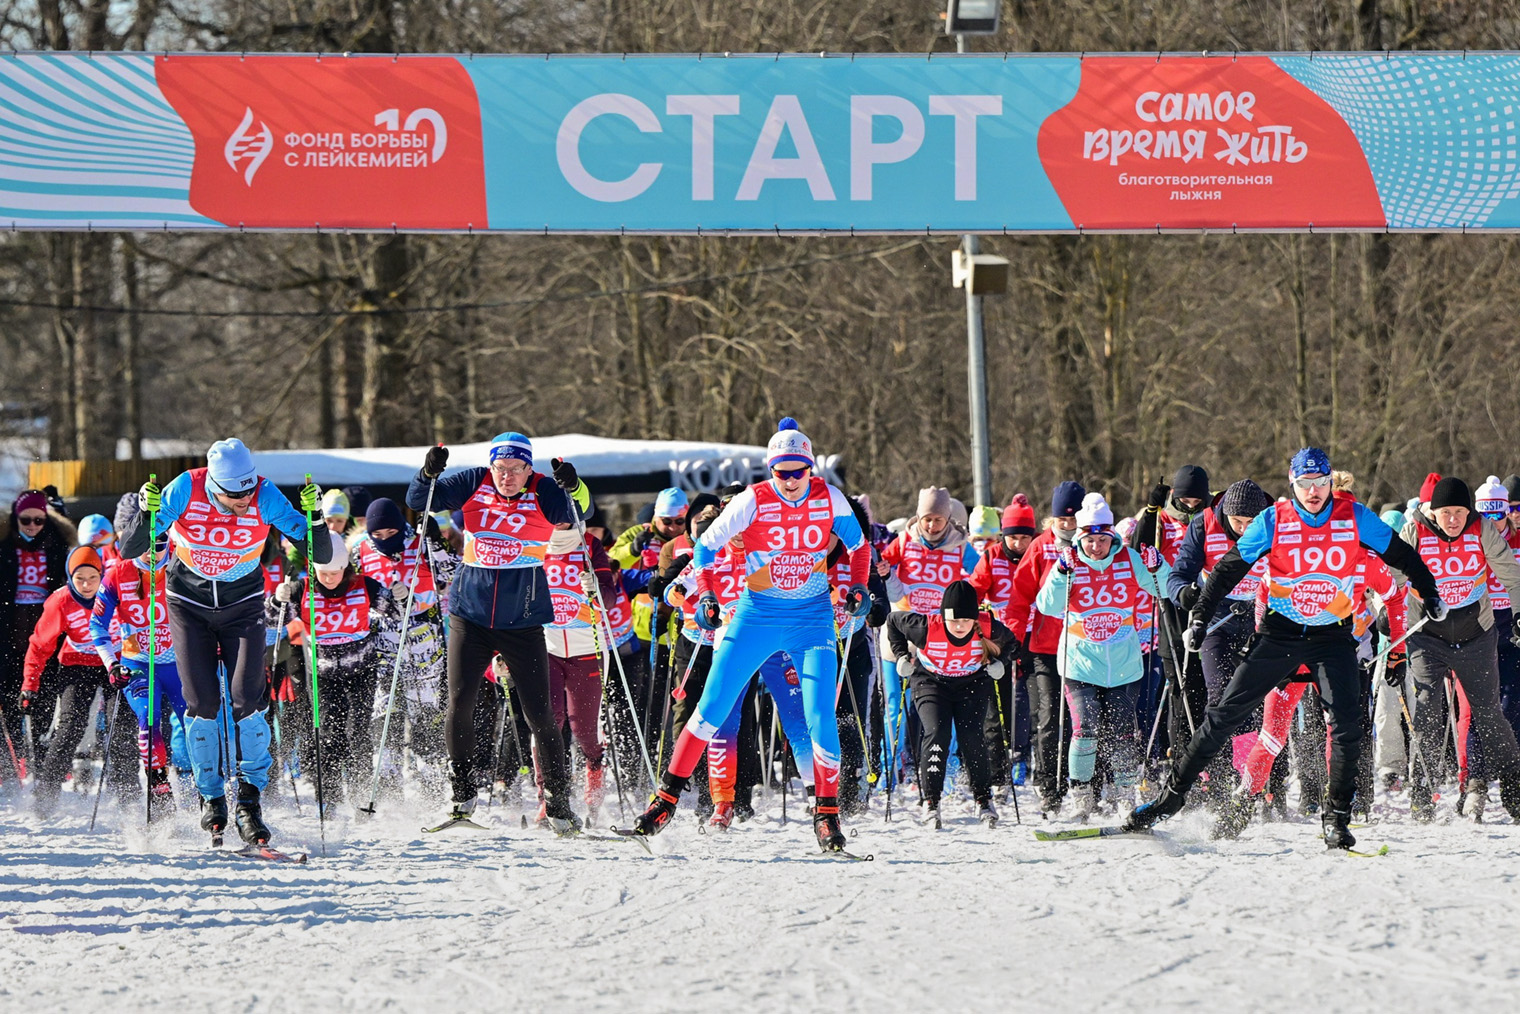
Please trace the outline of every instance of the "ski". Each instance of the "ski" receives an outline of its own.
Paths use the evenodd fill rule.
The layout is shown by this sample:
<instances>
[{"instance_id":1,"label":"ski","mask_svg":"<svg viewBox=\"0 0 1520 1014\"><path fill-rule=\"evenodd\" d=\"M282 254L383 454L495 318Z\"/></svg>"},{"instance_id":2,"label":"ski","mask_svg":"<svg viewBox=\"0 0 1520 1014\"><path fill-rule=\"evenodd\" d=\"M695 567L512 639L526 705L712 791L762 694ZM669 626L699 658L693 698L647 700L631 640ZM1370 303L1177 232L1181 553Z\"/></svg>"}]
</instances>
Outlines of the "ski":
<instances>
[{"instance_id":1,"label":"ski","mask_svg":"<svg viewBox=\"0 0 1520 1014\"><path fill-rule=\"evenodd\" d=\"M1389 852L1389 846L1385 844L1375 851L1363 851L1352 849L1326 849L1330 852L1340 852L1349 856L1363 858L1372 858L1387 855Z\"/></svg>"},{"instance_id":2,"label":"ski","mask_svg":"<svg viewBox=\"0 0 1520 1014\"><path fill-rule=\"evenodd\" d=\"M475 822L467 816L448 817L439 824L431 826L424 826L421 830L425 833L437 833L457 827L462 827L476 830L485 831L489 829Z\"/></svg>"},{"instance_id":3,"label":"ski","mask_svg":"<svg viewBox=\"0 0 1520 1014\"><path fill-rule=\"evenodd\" d=\"M648 854L653 855L652 849L647 840L648 836L640 834L634 829L621 829L614 825L609 827L609 831L618 839L631 839L635 841L643 847Z\"/></svg>"},{"instance_id":4,"label":"ski","mask_svg":"<svg viewBox=\"0 0 1520 1014\"><path fill-rule=\"evenodd\" d=\"M1127 831L1121 827L1111 826L1081 828L1054 832L1034 830L1033 833L1037 841L1065 841L1120 836L1149 836L1153 832L1145 831Z\"/></svg>"},{"instance_id":5,"label":"ski","mask_svg":"<svg viewBox=\"0 0 1520 1014\"><path fill-rule=\"evenodd\" d=\"M303 853L291 855L272 848L266 845L250 844L241 849L235 850L227 854L243 858L297 864L307 864L307 854Z\"/></svg>"},{"instance_id":6,"label":"ski","mask_svg":"<svg viewBox=\"0 0 1520 1014\"><path fill-rule=\"evenodd\" d=\"M823 857L827 859L836 859L849 861L864 862L874 861L874 854L861 855L842 850L833 850L822 853Z\"/></svg>"}]
</instances>

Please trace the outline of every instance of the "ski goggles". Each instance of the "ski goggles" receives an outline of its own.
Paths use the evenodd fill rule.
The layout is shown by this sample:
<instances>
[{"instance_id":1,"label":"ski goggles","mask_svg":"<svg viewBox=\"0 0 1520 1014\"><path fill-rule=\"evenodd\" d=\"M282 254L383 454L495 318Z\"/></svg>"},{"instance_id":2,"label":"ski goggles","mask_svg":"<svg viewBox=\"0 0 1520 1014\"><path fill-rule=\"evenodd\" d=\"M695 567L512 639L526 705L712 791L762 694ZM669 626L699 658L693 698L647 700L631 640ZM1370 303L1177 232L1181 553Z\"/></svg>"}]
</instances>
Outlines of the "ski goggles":
<instances>
[{"instance_id":1,"label":"ski goggles","mask_svg":"<svg viewBox=\"0 0 1520 1014\"><path fill-rule=\"evenodd\" d=\"M1112 525L1095 525L1081 528L1079 530L1081 537L1111 536L1115 533Z\"/></svg>"},{"instance_id":2,"label":"ski goggles","mask_svg":"<svg viewBox=\"0 0 1520 1014\"><path fill-rule=\"evenodd\" d=\"M772 473L776 478L789 481L803 478L807 476L810 470L807 466L796 469L772 469Z\"/></svg>"}]
</instances>

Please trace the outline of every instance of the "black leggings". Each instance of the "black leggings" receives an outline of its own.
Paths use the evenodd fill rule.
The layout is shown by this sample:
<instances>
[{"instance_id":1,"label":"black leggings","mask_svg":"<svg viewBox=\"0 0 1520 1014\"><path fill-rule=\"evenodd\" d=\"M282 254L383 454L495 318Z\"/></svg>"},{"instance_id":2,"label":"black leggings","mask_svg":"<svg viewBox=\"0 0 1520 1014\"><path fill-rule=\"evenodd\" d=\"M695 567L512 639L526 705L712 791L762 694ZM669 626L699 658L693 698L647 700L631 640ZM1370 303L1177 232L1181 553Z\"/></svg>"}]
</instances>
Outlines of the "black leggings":
<instances>
[{"instance_id":1,"label":"black leggings","mask_svg":"<svg viewBox=\"0 0 1520 1014\"><path fill-rule=\"evenodd\" d=\"M547 647L541 626L506 630L481 627L456 614L450 618L447 666L448 704L445 728L446 751L451 760L473 765L477 743L476 708L484 675L495 654L500 654L510 673L516 700L535 739L545 790L561 799L568 799L569 765L565 743L555 720L549 692Z\"/></svg>"},{"instance_id":2,"label":"black leggings","mask_svg":"<svg viewBox=\"0 0 1520 1014\"><path fill-rule=\"evenodd\" d=\"M171 597L168 602L168 613L186 708L186 716L216 720L222 703L217 663L225 664L230 676L233 721L239 721L265 706L268 682L264 668L265 636L264 603L262 596L255 597L217 609L206 608Z\"/></svg>"},{"instance_id":3,"label":"black leggings","mask_svg":"<svg viewBox=\"0 0 1520 1014\"><path fill-rule=\"evenodd\" d=\"M36 792L45 801L58 797L65 776L72 768L76 751L87 729L95 696L104 681L104 668L97 666L60 666L56 668L58 717L37 777ZM112 734L111 753L115 763L108 757L105 769L115 792L124 797L137 791L136 770L136 731L134 715L117 694L108 690L105 703L107 721L114 706L120 708ZM47 713L34 718L37 732L52 716L50 707Z\"/></svg>"},{"instance_id":4,"label":"black leggings","mask_svg":"<svg viewBox=\"0 0 1520 1014\"><path fill-rule=\"evenodd\" d=\"M990 798L990 775L987 750L983 740L983 729L992 683L990 676L983 670L970 677L940 679L916 674L911 680L911 692L922 726L920 745L920 761L923 796L932 803L937 803L942 792L953 729L958 739L960 756L969 777L975 798L980 803Z\"/></svg>"}]
</instances>

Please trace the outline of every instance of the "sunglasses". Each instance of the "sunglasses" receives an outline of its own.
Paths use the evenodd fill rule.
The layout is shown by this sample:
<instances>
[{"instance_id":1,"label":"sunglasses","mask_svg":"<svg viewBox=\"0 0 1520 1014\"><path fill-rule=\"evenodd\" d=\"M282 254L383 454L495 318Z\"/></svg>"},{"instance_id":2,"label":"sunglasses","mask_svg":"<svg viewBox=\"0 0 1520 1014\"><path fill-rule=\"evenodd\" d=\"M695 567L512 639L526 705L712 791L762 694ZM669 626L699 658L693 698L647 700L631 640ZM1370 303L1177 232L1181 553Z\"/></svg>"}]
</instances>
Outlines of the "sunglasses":
<instances>
[{"instance_id":1,"label":"sunglasses","mask_svg":"<svg viewBox=\"0 0 1520 1014\"><path fill-rule=\"evenodd\" d=\"M1327 476L1319 477L1304 477L1293 479L1293 485L1298 489L1303 490L1328 488L1331 484L1331 478Z\"/></svg>"},{"instance_id":2,"label":"sunglasses","mask_svg":"<svg viewBox=\"0 0 1520 1014\"><path fill-rule=\"evenodd\" d=\"M687 519L683 516L676 516L674 517L662 517L657 519L663 524L669 527L680 527L686 525Z\"/></svg>"},{"instance_id":3,"label":"sunglasses","mask_svg":"<svg viewBox=\"0 0 1520 1014\"><path fill-rule=\"evenodd\" d=\"M39 526L44 524L46 519L46 514L24 514L18 516L18 520L21 525L32 526Z\"/></svg>"},{"instance_id":4,"label":"sunglasses","mask_svg":"<svg viewBox=\"0 0 1520 1014\"><path fill-rule=\"evenodd\" d=\"M240 492L230 492L224 491L219 494L223 499L235 501L239 501L249 499L254 495L254 489L250 489Z\"/></svg>"},{"instance_id":5,"label":"sunglasses","mask_svg":"<svg viewBox=\"0 0 1520 1014\"><path fill-rule=\"evenodd\" d=\"M773 469L772 474L777 478L783 480L794 480L806 477L809 471L807 467L789 470L779 469Z\"/></svg>"}]
</instances>

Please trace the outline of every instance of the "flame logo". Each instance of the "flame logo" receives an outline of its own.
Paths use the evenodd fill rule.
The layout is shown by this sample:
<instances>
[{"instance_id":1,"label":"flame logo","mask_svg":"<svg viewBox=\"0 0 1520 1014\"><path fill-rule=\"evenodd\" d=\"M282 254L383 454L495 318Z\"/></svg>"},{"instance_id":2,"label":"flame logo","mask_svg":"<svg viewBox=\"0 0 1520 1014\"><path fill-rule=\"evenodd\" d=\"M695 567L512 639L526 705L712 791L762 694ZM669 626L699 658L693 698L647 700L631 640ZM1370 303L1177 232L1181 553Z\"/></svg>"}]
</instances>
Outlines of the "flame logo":
<instances>
[{"instance_id":1,"label":"flame logo","mask_svg":"<svg viewBox=\"0 0 1520 1014\"><path fill-rule=\"evenodd\" d=\"M250 107L245 109L245 113L239 125L228 139L224 148L224 155L228 164L234 172L241 172L246 185L251 186L253 177L273 149L273 136L267 124L260 120L257 131L249 133L255 119ZM247 160L246 169L239 170L239 161Z\"/></svg>"}]
</instances>

